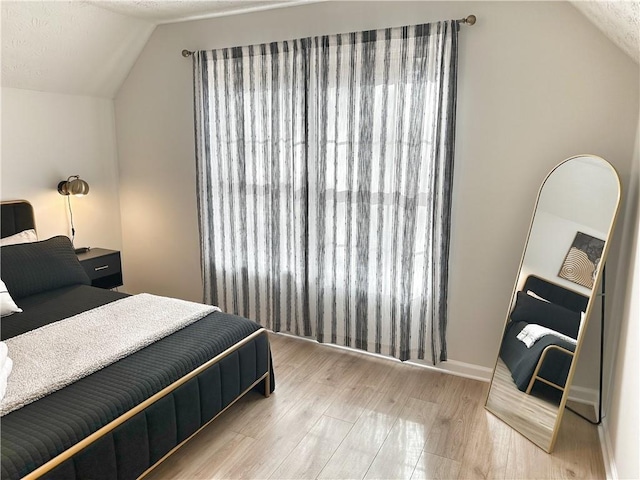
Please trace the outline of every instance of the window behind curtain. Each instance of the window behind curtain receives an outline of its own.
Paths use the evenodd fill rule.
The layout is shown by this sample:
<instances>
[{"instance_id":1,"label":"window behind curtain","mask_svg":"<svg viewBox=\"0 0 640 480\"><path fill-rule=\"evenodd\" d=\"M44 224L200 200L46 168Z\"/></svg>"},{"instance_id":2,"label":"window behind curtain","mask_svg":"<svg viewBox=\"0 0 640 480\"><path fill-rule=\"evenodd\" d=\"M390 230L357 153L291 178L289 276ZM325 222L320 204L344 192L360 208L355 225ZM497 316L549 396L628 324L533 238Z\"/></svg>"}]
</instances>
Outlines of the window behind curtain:
<instances>
[{"instance_id":1,"label":"window behind curtain","mask_svg":"<svg viewBox=\"0 0 640 480\"><path fill-rule=\"evenodd\" d=\"M205 299L273 328L406 359L430 357L434 363L447 358L445 342L448 253L454 134L457 48L457 23L440 23L339 35L196 53L194 64L199 203Z\"/></svg>"}]
</instances>

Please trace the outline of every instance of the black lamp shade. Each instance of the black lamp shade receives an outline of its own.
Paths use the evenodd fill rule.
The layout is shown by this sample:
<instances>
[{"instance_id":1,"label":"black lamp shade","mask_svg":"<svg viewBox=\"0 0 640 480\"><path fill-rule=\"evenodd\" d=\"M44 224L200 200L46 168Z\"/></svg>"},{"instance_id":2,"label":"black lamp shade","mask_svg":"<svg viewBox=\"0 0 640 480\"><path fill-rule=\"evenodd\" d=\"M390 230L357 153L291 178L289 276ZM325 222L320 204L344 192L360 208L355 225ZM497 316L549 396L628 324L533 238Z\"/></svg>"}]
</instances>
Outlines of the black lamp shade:
<instances>
[{"instance_id":1,"label":"black lamp shade","mask_svg":"<svg viewBox=\"0 0 640 480\"><path fill-rule=\"evenodd\" d=\"M58 185L58 192L62 195L68 195L83 196L88 194L89 190L89 186L87 182L79 178L79 176L71 176L65 181L61 181Z\"/></svg>"}]
</instances>

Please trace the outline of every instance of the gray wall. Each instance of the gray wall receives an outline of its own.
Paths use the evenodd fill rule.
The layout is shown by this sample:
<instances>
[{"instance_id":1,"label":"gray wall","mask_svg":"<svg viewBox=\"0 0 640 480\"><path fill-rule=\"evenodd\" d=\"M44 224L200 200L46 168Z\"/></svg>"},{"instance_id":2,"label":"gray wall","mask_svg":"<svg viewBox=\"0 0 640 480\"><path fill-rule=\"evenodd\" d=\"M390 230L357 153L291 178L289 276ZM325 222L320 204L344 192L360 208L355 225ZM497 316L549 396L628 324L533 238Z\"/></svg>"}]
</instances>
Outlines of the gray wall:
<instances>
[{"instance_id":1,"label":"gray wall","mask_svg":"<svg viewBox=\"0 0 640 480\"><path fill-rule=\"evenodd\" d=\"M34 207L38 237L43 240L55 235L71 235L67 198L57 192L57 184L71 175L78 175L90 184L90 193L84 198L71 198L76 235L74 245L121 249L121 225L118 189L118 167L113 100L104 98L43 92L2 87L1 196L1 200L28 199Z\"/></svg>"},{"instance_id":2,"label":"gray wall","mask_svg":"<svg viewBox=\"0 0 640 480\"><path fill-rule=\"evenodd\" d=\"M610 382L605 383L605 395L606 415L604 423L605 431L605 445L617 471L617 479L633 479L640 478L640 460L638 456L640 441L638 430L640 423L640 376L638 372L640 365L639 345L640 341L640 239L639 235L640 221L640 122L637 133L633 167L625 199L627 207L622 221L620 267L618 271L621 278L616 282L616 288L608 297L613 303L614 309L608 319L606 367L607 374L612 368L613 373L610 377Z\"/></svg>"},{"instance_id":3,"label":"gray wall","mask_svg":"<svg viewBox=\"0 0 640 480\"><path fill-rule=\"evenodd\" d=\"M449 357L453 360L477 366L482 373L493 367L509 299L523 247L537 191L547 172L563 159L581 153L594 153L607 159L618 169L625 185L628 181L638 118L638 67L568 3L556 2L328 2L235 16L158 26L115 99L119 159L124 266L127 289L132 292L147 291L194 300L202 299L196 203L191 61L179 55L183 47L192 50L251 44L315 35L421 23L477 14L479 23L460 31L458 116L450 273ZM596 386L592 373L597 366L597 336L591 327L576 381L588 387ZM608 277L615 280L619 241L614 243Z\"/></svg>"}]
</instances>

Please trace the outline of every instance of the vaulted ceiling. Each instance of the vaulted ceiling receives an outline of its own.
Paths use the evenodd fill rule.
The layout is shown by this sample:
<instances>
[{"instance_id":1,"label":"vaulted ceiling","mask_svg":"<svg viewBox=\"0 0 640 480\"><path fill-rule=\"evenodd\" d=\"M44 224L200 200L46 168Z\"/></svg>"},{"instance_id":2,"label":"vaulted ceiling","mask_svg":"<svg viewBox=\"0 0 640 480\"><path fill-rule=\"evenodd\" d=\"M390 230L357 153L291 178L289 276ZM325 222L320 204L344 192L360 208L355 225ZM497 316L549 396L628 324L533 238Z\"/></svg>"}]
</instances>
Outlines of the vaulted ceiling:
<instances>
[{"instance_id":1,"label":"vaulted ceiling","mask_svg":"<svg viewBox=\"0 0 640 480\"><path fill-rule=\"evenodd\" d=\"M598 28L619 47L634 59L636 63L640 63L640 2L627 0L609 1L581 0L574 0L570 2L580 11Z\"/></svg>"},{"instance_id":2,"label":"vaulted ceiling","mask_svg":"<svg viewBox=\"0 0 640 480\"><path fill-rule=\"evenodd\" d=\"M272 1L236 0L163 0L159 1L139 0L125 1L103 0L87 0L87 3L121 14L146 20L155 24L171 23L202 18L234 14L250 11L273 8L292 4L292 1L284 1L276 2Z\"/></svg>"},{"instance_id":3,"label":"vaulted ceiling","mask_svg":"<svg viewBox=\"0 0 640 480\"><path fill-rule=\"evenodd\" d=\"M290 6L317 0L256 1L250 0L106 0L42 1L2 1L1 18L2 46L2 86L53 92L113 98L156 26L160 24ZM576 1L572 4L636 62L640 64L640 1Z\"/></svg>"},{"instance_id":4,"label":"vaulted ceiling","mask_svg":"<svg viewBox=\"0 0 640 480\"><path fill-rule=\"evenodd\" d=\"M136 0L9 1L2 0L1 19L2 45L2 85L8 87L113 98L153 31L158 24L233 14L305 3L298 1L244 1L198 0L194 1Z\"/></svg>"}]
</instances>

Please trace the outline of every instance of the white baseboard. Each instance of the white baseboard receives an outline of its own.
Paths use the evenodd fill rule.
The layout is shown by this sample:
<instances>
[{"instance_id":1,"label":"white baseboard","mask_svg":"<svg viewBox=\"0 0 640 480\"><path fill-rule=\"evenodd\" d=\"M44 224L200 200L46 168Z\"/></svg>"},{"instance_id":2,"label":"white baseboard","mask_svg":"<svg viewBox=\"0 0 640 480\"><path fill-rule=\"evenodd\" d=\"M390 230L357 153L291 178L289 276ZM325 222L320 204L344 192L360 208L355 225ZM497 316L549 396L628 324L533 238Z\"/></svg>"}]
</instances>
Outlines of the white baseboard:
<instances>
[{"instance_id":1,"label":"white baseboard","mask_svg":"<svg viewBox=\"0 0 640 480\"><path fill-rule=\"evenodd\" d=\"M489 382L493 373L493 369L476 365L453 360L442 362L435 366L423 360L410 360L403 363L413 365L444 373L455 375L485 382ZM357 349L329 343L322 343L331 348L343 349L392 361L398 362L400 361L390 356L378 354ZM286 332L277 332L276 334L305 340L318 343L315 338L297 336Z\"/></svg>"},{"instance_id":2,"label":"white baseboard","mask_svg":"<svg viewBox=\"0 0 640 480\"><path fill-rule=\"evenodd\" d=\"M416 360L407 360L405 363L445 373L485 382L490 382L493 372L492 368L477 365L454 360L449 360L442 362L435 366L424 360ZM569 399L572 400L597 406L598 397L597 390L590 389L573 385ZM388 360L399 362L395 358L383 355L334 344L328 343L323 343L328 347L347 350ZM298 336L285 332L277 332L276 334L305 340L318 343L315 338Z\"/></svg>"},{"instance_id":3,"label":"white baseboard","mask_svg":"<svg viewBox=\"0 0 640 480\"><path fill-rule=\"evenodd\" d=\"M475 380L486 382L491 380L493 369L454 360L449 360L442 362L435 366L432 365L422 360L410 360L405 363L411 364L441 372Z\"/></svg>"},{"instance_id":4,"label":"white baseboard","mask_svg":"<svg viewBox=\"0 0 640 480\"><path fill-rule=\"evenodd\" d=\"M616 468L609 432L606 416L598 427L599 436L602 452L603 460L605 468L607 480L618 480L617 468Z\"/></svg>"},{"instance_id":5,"label":"white baseboard","mask_svg":"<svg viewBox=\"0 0 640 480\"><path fill-rule=\"evenodd\" d=\"M598 390L589 388L572 385L569 394L568 399L574 401L581 403L586 404L592 405L597 412L598 407L598 403L599 399Z\"/></svg>"}]
</instances>

